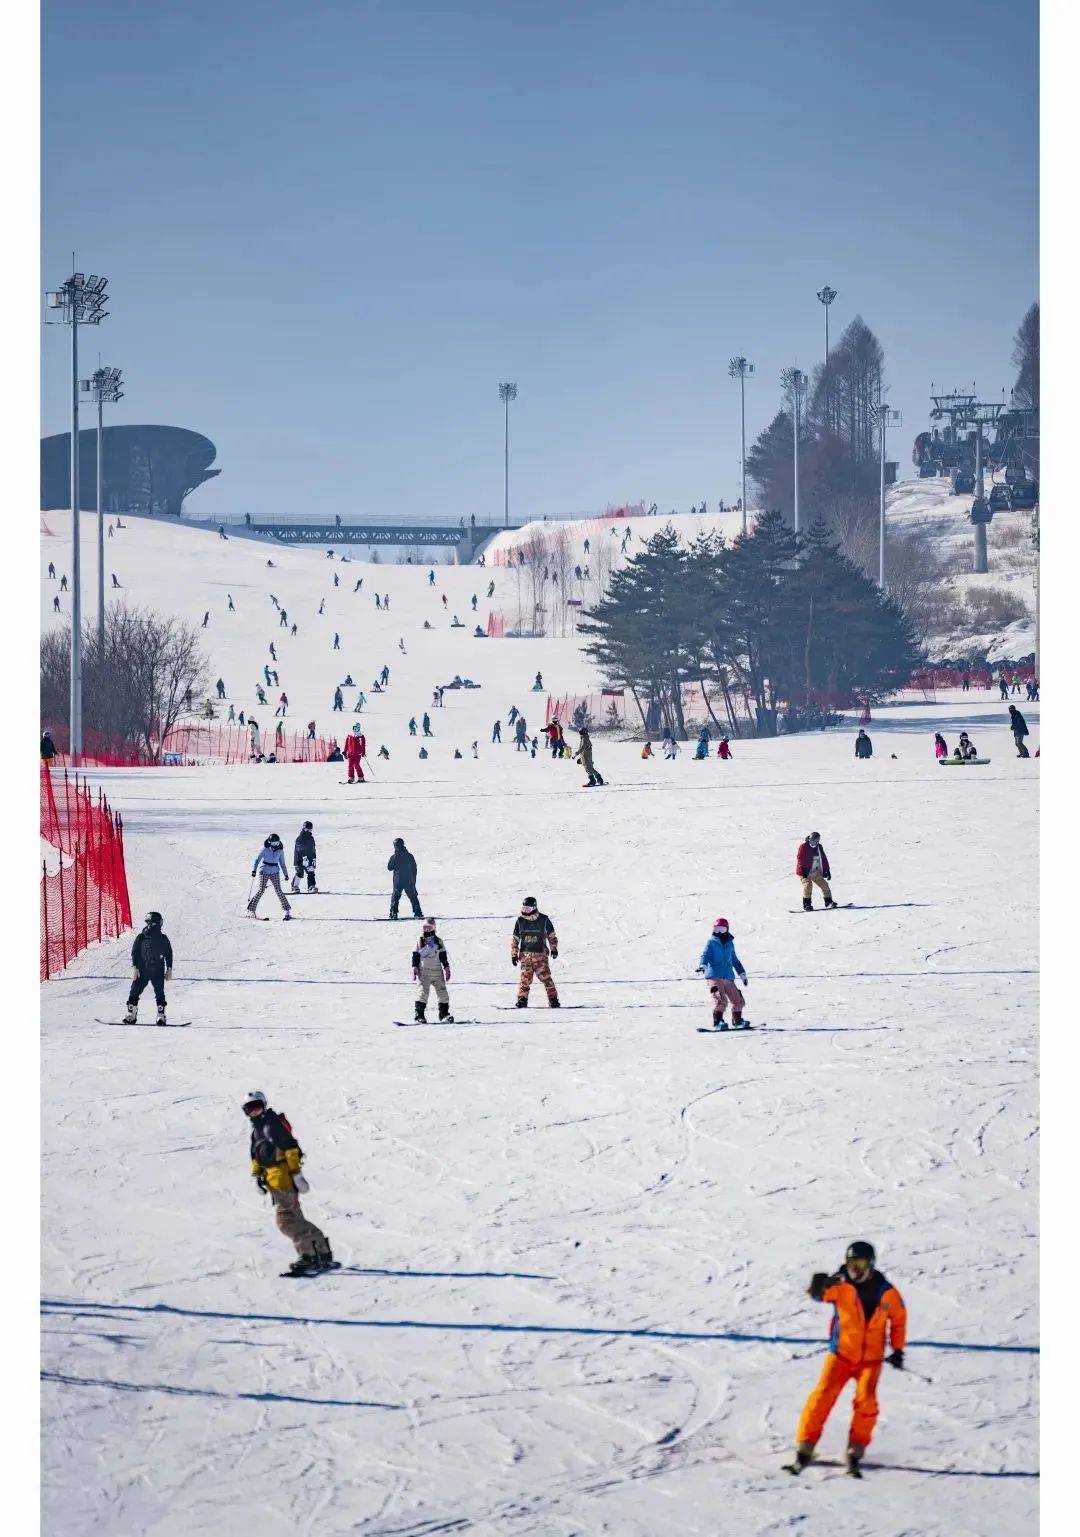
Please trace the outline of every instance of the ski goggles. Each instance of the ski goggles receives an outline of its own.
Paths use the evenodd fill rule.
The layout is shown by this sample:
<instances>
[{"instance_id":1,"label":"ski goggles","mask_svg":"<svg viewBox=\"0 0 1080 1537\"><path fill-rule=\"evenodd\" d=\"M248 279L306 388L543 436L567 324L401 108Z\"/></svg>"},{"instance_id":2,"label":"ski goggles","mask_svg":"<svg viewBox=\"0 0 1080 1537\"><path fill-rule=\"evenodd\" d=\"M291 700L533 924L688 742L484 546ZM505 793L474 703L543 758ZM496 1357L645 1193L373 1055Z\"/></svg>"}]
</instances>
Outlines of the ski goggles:
<instances>
[{"instance_id":1,"label":"ski goggles","mask_svg":"<svg viewBox=\"0 0 1080 1537\"><path fill-rule=\"evenodd\" d=\"M846 1260L845 1267L852 1278L859 1280L865 1279L872 1269L872 1262L868 1259L859 1257Z\"/></svg>"}]
</instances>

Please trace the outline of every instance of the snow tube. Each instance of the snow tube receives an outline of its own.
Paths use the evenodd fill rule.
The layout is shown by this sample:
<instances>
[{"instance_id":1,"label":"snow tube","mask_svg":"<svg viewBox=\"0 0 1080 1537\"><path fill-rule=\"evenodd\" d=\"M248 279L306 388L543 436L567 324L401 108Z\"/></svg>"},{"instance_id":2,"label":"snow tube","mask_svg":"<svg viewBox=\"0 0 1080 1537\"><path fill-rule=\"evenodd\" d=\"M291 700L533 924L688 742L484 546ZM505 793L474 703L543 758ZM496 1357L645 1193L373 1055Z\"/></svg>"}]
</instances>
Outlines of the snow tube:
<instances>
[{"instance_id":1,"label":"snow tube","mask_svg":"<svg viewBox=\"0 0 1080 1537\"><path fill-rule=\"evenodd\" d=\"M964 759L960 759L953 757L947 757L938 760L940 766L979 766L989 764L991 760L987 758Z\"/></svg>"}]
</instances>

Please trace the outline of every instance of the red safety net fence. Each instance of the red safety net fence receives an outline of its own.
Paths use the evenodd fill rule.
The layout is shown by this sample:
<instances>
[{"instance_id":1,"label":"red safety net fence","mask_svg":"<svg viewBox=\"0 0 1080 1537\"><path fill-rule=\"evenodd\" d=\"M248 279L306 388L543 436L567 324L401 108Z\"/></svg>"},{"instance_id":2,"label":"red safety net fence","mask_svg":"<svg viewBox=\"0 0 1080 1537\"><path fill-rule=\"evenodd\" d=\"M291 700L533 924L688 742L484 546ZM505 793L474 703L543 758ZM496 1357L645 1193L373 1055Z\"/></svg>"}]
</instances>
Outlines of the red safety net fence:
<instances>
[{"instance_id":1,"label":"red safety net fence","mask_svg":"<svg viewBox=\"0 0 1080 1537\"><path fill-rule=\"evenodd\" d=\"M117 936L132 925L123 843L123 824L119 813L113 813L100 789L95 800L85 780L80 784L77 777L53 775L43 767L40 785L40 837L56 855L41 862L40 973L42 981L55 975L91 943Z\"/></svg>"},{"instance_id":2,"label":"red safety net fence","mask_svg":"<svg viewBox=\"0 0 1080 1537\"><path fill-rule=\"evenodd\" d=\"M331 745L324 736L311 736L305 731L286 733L282 722L281 730L234 724L186 724L175 727L164 738L161 751L162 761L167 764L212 762L226 764L247 763L261 754L266 759L272 754L281 763L326 762Z\"/></svg>"},{"instance_id":3,"label":"red safety net fence","mask_svg":"<svg viewBox=\"0 0 1080 1537\"><path fill-rule=\"evenodd\" d=\"M505 620L502 612L489 611L486 634L491 638L502 638L505 634Z\"/></svg>"}]
</instances>

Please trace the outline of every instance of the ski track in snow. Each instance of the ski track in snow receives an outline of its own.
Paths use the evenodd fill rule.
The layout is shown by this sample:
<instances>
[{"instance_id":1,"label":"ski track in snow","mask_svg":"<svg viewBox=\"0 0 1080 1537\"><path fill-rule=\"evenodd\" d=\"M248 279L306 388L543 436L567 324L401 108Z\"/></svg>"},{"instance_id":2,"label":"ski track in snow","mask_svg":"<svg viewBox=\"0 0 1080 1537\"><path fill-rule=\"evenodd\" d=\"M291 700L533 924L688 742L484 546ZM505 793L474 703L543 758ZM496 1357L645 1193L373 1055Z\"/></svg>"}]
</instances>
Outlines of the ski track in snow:
<instances>
[{"instance_id":1,"label":"ski track in snow","mask_svg":"<svg viewBox=\"0 0 1080 1537\"><path fill-rule=\"evenodd\" d=\"M362 682L406 639L419 687L385 705L373 735L395 754L361 796L337 785L337 766L94 772L125 821L134 909L162 908L177 955L169 1008L190 1030L107 1030L127 987L129 939L92 948L44 990L44 1514L49 1537L225 1537L255 1524L261 1536L696 1537L857 1529L871 1537L973 1537L1035 1530L1036 1492L1036 764L1017 762L996 700L918 702L874 713L875 759L855 770L849 732L737 745L733 763L641 763L636 746L597 738L596 759L612 790L581 796L577 768L488 746L491 719L514 703L536 709L527 684L539 665L555 691L589 686L573 642L478 642L466 654L483 694L450 700L465 749L479 737L480 762L406 758L405 721L460 662L433 661L460 637L422 637L424 571L363 567L395 601L379 651L365 604ZM881 1418L861 1485L826 1464L793 1481L779 1472L822 1355L829 1317L803 1295L811 1270L833 1266L853 1236L869 1236L910 1307L909 1364L934 1382L884 1373ZM260 583L302 615L331 590L325 556L231 539L207 566L180 557L206 539L192 530L134 525L107 549L127 586L169 557L180 611L200 619L214 585L268 611L223 643L217 609L208 638L213 676L256 675L272 616ZM242 1096L257 1086L289 1114L307 1153L308 1212L329 1233L344 1269L306 1282L278 1280L291 1254L249 1178ZM385 862L400 831L420 860L420 893L451 951L453 1011L477 1025L408 1031L415 919L386 924ZM322 895L295 899L298 923L253 925L241 917L252 855L271 826L290 842L306 815L315 818ZM555 973L567 1010L511 1012L510 916L533 890L561 935ZM694 965L717 912L729 915L749 975L748 1014L768 1027L746 1036L699 1036L710 1006ZM845 912L795 916L794 845L811 825L821 829ZM979 778L939 775L928 734L967 723L994 762ZM282 679L298 716L326 719L327 669L312 655ZM438 570L460 610L494 571ZM847 1427L845 1395L822 1440L823 1459L839 1459ZM1001 827L1008 827L1008 933L1001 916Z\"/></svg>"}]
</instances>

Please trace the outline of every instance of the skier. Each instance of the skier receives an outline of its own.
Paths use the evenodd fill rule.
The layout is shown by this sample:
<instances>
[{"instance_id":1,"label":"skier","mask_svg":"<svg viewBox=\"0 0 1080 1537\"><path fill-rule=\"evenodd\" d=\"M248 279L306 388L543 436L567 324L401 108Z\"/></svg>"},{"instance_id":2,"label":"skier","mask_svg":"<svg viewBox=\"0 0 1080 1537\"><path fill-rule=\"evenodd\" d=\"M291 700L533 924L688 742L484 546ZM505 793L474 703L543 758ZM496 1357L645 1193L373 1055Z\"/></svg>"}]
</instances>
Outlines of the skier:
<instances>
[{"instance_id":1,"label":"skier","mask_svg":"<svg viewBox=\"0 0 1080 1537\"><path fill-rule=\"evenodd\" d=\"M710 738L707 727L702 727L699 733L694 755L696 760L703 760L707 758Z\"/></svg>"},{"instance_id":2,"label":"skier","mask_svg":"<svg viewBox=\"0 0 1080 1537\"><path fill-rule=\"evenodd\" d=\"M337 1267L327 1237L301 1212L299 1193L307 1193L309 1186L301 1171L303 1154L286 1117L270 1108L264 1093L252 1090L242 1107L251 1124L251 1171L260 1191L270 1194L278 1230L295 1244L298 1257L283 1274L299 1278Z\"/></svg>"},{"instance_id":3,"label":"skier","mask_svg":"<svg viewBox=\"0 0 1080 1537\"><path fill-rule=\"evenodd\" d=\"M66 574L61 576L60 585L60 591L64 592L68 591L68 580Z\"/></svg>"},{"instance_id":4,"label":"skier","mask_svg":"<svg viewBox=\"0 0 1080 1537\"><path fill-rule=\"evenodd\" d=\"M409 721L408 726L409 734L415 737L417 730L417 724L414 716Z\"/></svg>"},{"instance_id":5,"label":"skier","mask_svg":"<svg viewBox=\"0 0 1080 1537\"><path fill-rule=\"evenodd\" d=\"M489 598L493 596L495 588L494 580L490 580L487 592L487 597Z\"/></svg>"},{"instance_id":6,"label":"skier","mask_svg":"<svg viewBox=\"0 0 1080 1537\"><path fill-rule=\"evenodd\" d=\"M871 758L873 753L872 742L865 730L860 728L855 743L855 755L857 759L867 759Z\"/></svg>"},{"instance_id":7,"label":"skier","mask_svg":"<svg viewBox=\"0 0 1080 1537\"><path fill-rule=\"evenodd\" d=\"M524 717L519 715L515 725L515 735L516 751L520 751L527 748L527 742L526 738L527 732L526 722Z\"/></svg>"},{"instance_id":8,"label":"skier","mask_svg":"<svg viewBox=\"0 0 1080 1537\"><path fill-rule=\"evenodd\" d=\"M340 637L338 632L334 632L332 646L332 650L336 651L340 650Z\"/></svg>"},{"instance_id":9,"label":"skier","mask_svg":"<svg viewBox=\"0 0 1080 1537\"><path fill-rule=\"evenodd\" d=\"M358 783L365 783L361 760L366 754L366 740L359 723L355 723L345 741L344 748L348 766L348 783L352 784L354 780L354 773Z\"/></svg>"},{"instance_id":10,"label":"skier","mask_svg":"<svg viewBox=\"0 0 1080 1537\"><path fill-rule=\"evenodd\" d=\"M594 768L592 741L587 726L581 726L580 731L580 737L577 758L584 768L588 776L587 787L604 786L605 782L598 770Z\"/></svg>"},{"instance_id":11,"label":"skier","mask_svg":"<svg viewBox=\"0 0 1080 1537\"><path fill-rule=\"evenodd\" d=\"M340 585L338 573L335 571L333 574L333 584L336 589Z\"/></svg>"},{"instance_id":12,"label":"skier","mask_svg":"<svg viewBox=\"0 0 1080 1537\"><path fill-rule=\"evenodd\" d=\"M227 717L227 721L231 723L236 720L236 714L234 705L230 703Z\"/></svg>"},{"instance_id":13,"label":"skier","mask_svg":"<svg viewBox=\"0 0 1080 1537\"><path fill-rule=\"evenodd\" d=\"M433 736L429 714L425 711L422 718L422 722L423 736L428 737Z\"/></svg>"},{"instance_id":14,"label":"skier","mask_svg":"<svg viewBox=\"0 0 1080 1537\"><path fill-rule=\"evenodd\" d=\"M733 759L733 755L731 751L728 737L725 735L719 740L717 757L725 761Z\"/></svg>"},{"instance_id":15,"label":"skier","mask_svg":"<svg viewBox=\"0 0 1080 1537\"><path fill-rule=\"evenodd\" d=\"M1029 733L1025 718L1015 705L1010 704L1009 708L1010 720L1010 725L1019 758L1028 758L1030 754L1023 740Z\"/></svg>"},{"instance_id":16,"label":"skier","mask_svg":"<svg viewBox=\"0 0 1080 1537\"><path fill-rule=\"evenodd\" d=\"M543 687L542 675L539 670L536 674L533 687L533 691L543 691Z\"/></svg>"},{"instance_id":17,"label":"skier","mask_svg":"<svg viewBox=\"0 0 1080 1537\"><path fill-rule=\"evenodd\" d=\"M55 563L51 561L48 564L48 577L51 579L55 579L56 573Z\"/></svg>"},{"instance_id":18,"label":"skier","mask_svg":"<svg viewBox=\"0 0 1080 1537\"><path fill-rule=\"evenodd\" d=\"M313 832L313 823L306 820L294 843L294 875L290 887L295 894L300 891L301 878L306 875L306 884L308 892L317 892L315 869L316 863L316 848Z\"/></svg>"},{"instance_id":19,"label":"skier","mask_svg":"<svg viewBox=\"0 0 1080 1537\"><path fill-rule=\"evenodd\" d=\"M449 959L443 943L437 934L435 919L425 918L420 938L411 958L413 980L419 985L415 1005L415 1021L421 1023L426 1021L426 1008L430 990L434 987L438 1003L438 1020L453 1022L446 984L451 976Z\"/></svg>"},{"instance_id":20,"label":"skier","mask_svg":"<svg viewBox=\"0 0 1080 1537\"><path fill-rule=\"evenodd\" d=\"M854 1401L846 1454L848 1472L861 1478L859 1464L872 1437L879 1410L876 1391L884 1361L903 1371L906 1334L906 1309L899 1291L875 1268L876 1254L870 1242L854 1241L847 1249L844 1263L835 1274L815 1273L807 1290L811 1299L833 1306L828 1352L818 1383L808 1397L798 1423L795 1461L787 1470L798 1475L810 1462L831 1410L847 1381L855 1379ZM886 1333L892 1351L886 1356Z\"/></svg>"},{"instance_id":21,"label":"skier","mask_svg":"<svg viewBox=\"0 0 1080 1537\"><path fill-rule=\"evenodd\" d=\"M275 715L285 716L287 712L288 702L287 694L283 691L280 695L278 705L275 711Z\"/></svg>"},{"instance_id":22,"label":"skier","mask_svg":"<svg viewBox=\"0 0 1080 1537\"><path fill-rule=\"evenodd\" d=\"M744 987L749 980L734 947L733 937L726 918L721 917L714 922L712 934L701 956L697 971L705 977L713 1002L712 1025L725 1032L728 1028L724 1013L726 1004L730 1002L732 1010L732 1027L737 1030L751 1028L743 1020L745 1000L734 979L737 973Z\"/></svg>"},{"instance_id":23,"label":"skier","mask_svg":"<svg viewBox=\"0 0 1080 1537\"><path fill-rule=\"evenodd\" d=\"M471 598L471 603L472 609L475 613L477 610L477 606L478 602L477 595L473 594Z\"/></svg>"},{"instance_id":24,"label":"skier","mask_svg":"<svg viewBox=\"0 0 1080 1537\"><path fill-rule=\"evenodd\" d=\"M235 612L235 605L231 594L227 594L227 601L228 611Z\"/></svg>"},{"instance_id":25,"label":"skier","mask_svg":"<svg viewBox=\"0 0 1080 1537\"><path fill-rule=\"evenodd\" d=\"M287 610L283 607L281 607L279 615L279 627L288 627Z\"/></svg>"},{"instance_id":26,"label":"skier","mask_svg":"<svg viewBox=\"0 0 1080 1537\"><path fill-rule=\"evenodd\" d=\"M209 626L210 615L210 611L205 611L204 614L201 627L205 628ZM118 585L115 580L115 574L113 579L114 585Z\"/></svg>"},{"instance_id":27,"label":"skier","mask_svg":"<svg viewBox=\"0 0 1080 1537\"><path fill-rule=\"evenodd\" d=\"M817 885L824 894L826 909L838 906L833 899L829 882L832 872L818 832L810 832L797 851L796 872L802 883L802 904L805 911L812 911L812 886Z\"/></svg>"},{"instance_id":28,"label":"skier","mask_svg":"<svg viewBox=\"0 0 1080 1537\"><path fill-rule=\"evenodd\" d=\"M384 665L380 675L380 680L383 687L387 687L390 679L390 670L388 665Z\"/></svg>"},{"instance_id":29,"label":"skier","mask_svg":"<svg viewBox=\"0 0 1080 1537\"><path fill-rule=\"evenodd\" d=\"M666 735L662 742L662 749L666 760L670 761L674 761L679 749L675 740L670 735Z\"/></svg>"},{"instance_id":30,"label":"skier","mask_svg":"<svg viewBox=\"0 0 1080 1537\"><path fill-rule=\"evenodd\" d=\"M935 756L939 761L949 756L949 752L946 740L941 733L935 733L934 740L934 748Z\"/></svg>"},{"instance_id":31,"label":"skier","mask_svg":"<svg viewBox=\"0 0 1080 1537\"><path fill-rule=\"evenodd\" d=\"M999 676L999 683L1000 697L1003 702L1008 699L1009 691L1008 680L1003 668Z\"/></svg>"},{"instance_id":32,"label":"skier","mask_svg":"<svg viewBox=\"0 0 1080 1537\"><path fill-rule=\"evenodd\" d=\"M58 753L49 730L44 730L41 735L40 744L41 760L47 767L51 765Z\"/></svg>"},{"instance_id":33,"label":"skier","mask_svg":"<svg viewBox=\"0 0 1080 1537\"><path fill-rule=\"evenodd\" d=\"M433 569L429 571L429 586L435 586L435 574Z\"/></svg>"},{"instance_id":34,"label":"skier","mask_svg":"<svg viewBox=\"0 0 1080 1537\"><path fill-rule=\"evenodd\" d=\"M164 983L172 977L173 953L171 944L162 927L162 914L152 910L146 916L143 929L133 942L131 953L132 977L124 1023L133 1024L137 1023L138 1000L148 985L152 986L157 1006L157 1024L166 1025L166 1002Z\"/></svg>"},{"instance_id":35,"label":"skier","mask_svg":"<svg viewBox=\"0 0 1080 1537\"><path fill-rule=\"evenodd\" d=\"M394 874L389 917L395 921L398 917L398 909L402 894L408 897L411 904L414 917L423 919L424 915L422 911L416 887L417 867L415 858L407 848L402 838L398 837L393 840L393 852L386 869Z\"/></svg>"},{"instance_id":36,"label":"skier","mask_svg":"<svg viewBox=\"0 0 1080 1537\"><path fill-rule=\"evenodd\" d=\"M54 595L53 602L54 613L59 613L61 609L59 596Z\"/></svg>"},{"instance_id":37,"label":"skier","mask_svg":"<svg viewBox=\"0 0 1080 1537\"><path fill-rule=\"evenodd\" d=\"M277 658L275 644L272 640L269 644L269 651L272 659L276 662Z\"/></svg>"},{"instance_id":38,"label":"skier","mask_svg":"<svg viewBox=\"0 0 1080 1537\"><path fill-rule=\"evenodd\" d=\"M282 842L276 833L266 838L253 863L252 880L258 875L259 883L258 888L247 904L248 915L254 918L257 914L257 907L268 883L272 886L283 909L283 921L289 921L292 915L290 905L282 888L282 882L288 879Z\"/></svg>"},{"instance_id":39,"label":"skier","mask_svg":"<svg viewBox=\"0 0 1080 1537\"><path fill-rule=\"evenodd\" d=\"M501 719L497 719L493 724L492 743L501 743Z\"/></svg>"},{"instance_id":40,"label":"skier","mask_svg":"<svg viewBox=\"0 0 1080 1537\"><path fill-rule=\"evenodd\" d=\"M382 605L381 601L381 597L377 592L375 595L376 609L381 610Z\"/></svg>"},{"instance_id":41,"label":"skier","mask_svg":"<svg viewBox=\"0 0 1080 1537\"><path fill-rule=\"evenodd\" d=\"M513 726L518 716L519 712L515 704L511 708L508 714L508 724Z\"/></svg>"},{"instance_id":42,"label":"skier","mask_svg":"<svg viewBox=\"0 0 1080 1537\"><path fill-rule=\"evenodd\" d=\"M354 589L354 594L360 591L362 587L363 578L359 578L355 584Z\"/></svg>"},{"instance_id":43,"label":"skier","mask_svg":"<svg viewBox=\"0 0 1080 1537\"><path fill-rule=\"evenodd\" d=\"M321 599L318 611L317 610L318 615L322 615L324 611L325 605L325 598Z\"/></svg>"},{"instance_id":44,"label":"skier","mask_svg":"<svg viewBox=\"0 0 1080 1537\"><path fill-rule=\"evenodd\" d=\"M114 571L111 575L111 584L114 589L120 588L120 584ZM207 626L209 618L209 611L207 611L204 618L203 627ZM1018 688L1014 691L1019 692Z\"/></svg>"},{"instance_id":45,"label":"skier","mask_svg":"<svg viewBox=\"0 0 1080 1537\"><path fill-rule=\"evenodd\" d=\"M223 679L219 677L216 683L217 698L222 701L225 697L226 693L225 685Z\"/></svg>"},{"instance_id":46,"label":"skier","mask_svg":"<svg viewBox=\"0 0 1080 1537\"><path fill-rule=\"evenodd\" d=\"M343 712L343 694L340 686L336 686L334 692L332 710L338 712Z\"/></svg>"},{"instance_id":47,"label":"skier","mask_svg":"<svg viewBox=\"0 0 1080 1537\"><path fill-rule=\"evenodd\" d=\"M558 941L554 926L547 915L539 912L535 898L528 895L523 901L520 914L515 923L511 939L511 964L520 968L516 1008L526 1009L532 981L535 975L545 988L550 1008L560 1008L560 1000L550 971L549 958L558 958Z\"/></svg>"}]
</instances>

